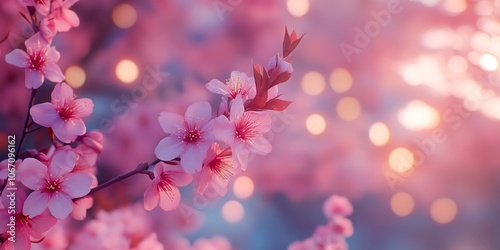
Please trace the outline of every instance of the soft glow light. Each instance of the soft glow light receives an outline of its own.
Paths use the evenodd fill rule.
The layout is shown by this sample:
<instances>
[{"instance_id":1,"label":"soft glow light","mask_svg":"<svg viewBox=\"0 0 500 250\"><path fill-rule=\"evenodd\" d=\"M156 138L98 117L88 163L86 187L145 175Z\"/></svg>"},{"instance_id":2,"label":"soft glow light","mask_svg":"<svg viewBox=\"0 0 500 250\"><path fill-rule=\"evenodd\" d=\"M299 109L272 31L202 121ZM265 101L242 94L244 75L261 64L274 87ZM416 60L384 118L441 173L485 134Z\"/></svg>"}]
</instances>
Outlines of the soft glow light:
<instances>
[{"instance_id":1,"label":"soft glow light","mask_svg":"<svg viewBox=\"0 0 500 250\"><path fill-rule=\"evenodd\" d=\"M82 86L86 80L86 76L85 72L81 67L73 65L73 66L68 67L65 72L65 80L68 84L69 85L74 88L78 88Z\"/></svg>"},{"instance_id":2,"label":"soft glow light","mask_svg":"<svg viewBox=\"0 0 500 250\"><path fill-rule=\"evenodd\" d=\"M415 162L413 153L408 149L403 147L400 147L395 149L390 153L389 158L389 165L391 169L398 173L403 173L409 171L413 166Z\"/></svg>"},{"instance_id":3,"label":"soft glow light","mask_svg":"<svg viewBox=\"0 0 500 250\"><path fill-rule=\"evenodd\" d=\"M482 1L477 2L475 6L475 12L479 15L485 16L493 14L494 7L492 2L486 0L482 0Z\"/></svg>"},{"instance_id":4,"label":"soft glow light","mask_svg":"<svg viewBox=\"0 0 500 250\"><path fill-rule=\"evenodd\" d=\"M437 5L437 2L438 4L440 0L414 0L417 1L428 7L431 7Z\"/></svg>"},{"instance_id":5,"label":"soft glow light","mask_svg":"<svg viewBox=\"0 0 500 250\"><path fill-rule=\"evenodd\" d=\"M386 145L390 138L390 133L389 129L384 123L378 122L377 122L370 127L369 132L369 137L371 142L376 146L381 146Z\"/></svg>"},{"instance_id":6,"label":"soft glow light","mask_svg":"<svg viewBox=\"0 0 500 250\"><path fill-rule=\"evenodd\" d=\"M124 29L130 28L131 27L136 23L137 19L137 13L133 6L132 6L128 4L119 4L113 9L112 16L113 23L118 27Z\"/></svg>"},{"instance_id":7,"label":"soft glow light","mask_svg":"<svg viewBox=\"0 0 500 250\"><path fill-rule=\"evenodd\" d=\"M352 77L350 73L347 69L343 68L335 68L337 69L333 70L330 76L330 85L333 90L338 93L343 93L347 91L351 88L353 81Z\"/></svg>"},{"instance_id":8,"label":"soft glow light","mask_svg":"<svg viewBox=\"0 0 500 250\"><path fill-rule=\"evenodd\" d=\"M408 215L411 214L414 209L415 205L414 201L412 197L412 196L407 193L403 192L399 192L395 194L394 194L391 199L391 208L394 213L399 216L403 217Z\"/></svg>"},{"instance_id":9,"label":"soft glow light","mask_svg":"<svg viewBox=\"0 0 500 250\"><path fill-rule=\"evenodd\" d=\"M417 130L430 129L436 127L439 123L440 118L438 113L435 108L432 107L421 101L412 101L402 110L398 114L398 119L401 124L406 128L412 130Z\"/></svg>"},{"instance_id":10,"label":"soft glow light","mask_svg":"<svg viewBox=\"0 0 500 250\"><path fill-rule=\"evenodd\" d=\"M490 54L483 54L480 58L479 65L480 63L481 68L482 68L487 71L494 71L498 69L499 64L498 59L494 56Z\"/></svg>"},{"instance_id":11,"label":"soft glow light","mask_svg":"<svg viewBox=\"0 0 500 250\"><path fill-rule=\"evenodd\" d=\"M447 65L450 70L456 73L464 73L467 71L468 67L468 63L466 59L460 56L452 56L448 61Z\"/></svg>"},{"instance_id":12,"label":"soft glow light","mask_svg":"<svg viewBox=\"0 0 500 250\"><path fill-rule=\"evenodd\" d=\"M423 76L418 67L419 66L413 65L409 65L404 68L402 74L403 79L410 85L414 85L413 86L417 85L422 84L424 80Z\"/></svg>"},{"instance_id":13,"label":"soft glow light","mask_svg":"<svg viewBox=\"0 0 500 250\"><path fill-rule=\"evenodd\" d=\"M309 72L304 75L301 82L302 88L306 93L313 96L321 94L324 90L326 85L326 81L324 77L319 72L311 71L313 72Z\"/></svg>"},{"instance_id":14,"label":"soft glow light","mask_svg":"<svg viewBox=\"0 0 500 250\"><path fill-rule=\"evenodd\" d=\"M124 83L128 84L133 82L138 78L139 74L139 70L137 66L133 61L125 59L126 60L121 60L117 65L115 70L115 74L118 79Z\"/></svg>"},{"instance_id":15,"label":"soft glow light","mask_svg":"<svg viewBox=\"0 0 500 250\"><path fill-rule=\"evenodd\" d=\"M287 3L287 8L291 15L298 17L304 16L309 10L310 6L310 4L309 0L288 0Z\"/></svg>"},{"instance_id":16,"label":"soft glow light","mask_svg":"<svg viewBox=\"0 0 500 250\"><path fill-rule=\"evenodd\" d=\"M233 188L233 193L234 191L235 196L241 199L246 199L252 196L254 192L254 183L251 178L250 178L246 176L240 176L235 180Z\"/></svg>"},{"instance_id":17,"label":"soft glow light","mask_svg":"<svg viewBox=\"0 0 500 250\"><path fill-rule=\"evenodd\" d=\"M449 223L454 220L458 212L458 208L456 204L452 199L446 198L442 198L433 202L431 206L430 211L432 219L438 223L444 224Z\"/></svg>"},{"instance_id":18,"label":"soft glow light","mask_svg":"<svg viewBox=\"0 0 500 250\"><path fill-rule=\"evenodd\" d=\"M486 116L493 119L500 120L500 108L499 110L500 104L500 98L498 97L491 97L482 102L480 107L481 113L482 113ZM481 90L486 94L486 90Z\"/></svg>"},{"instance_id":19,"label":"soft glow light","mask_svg":"<svg viewBox=\"0 0 500 250\"><path fill-rule=\"evenodd\" d=\"M467 4L466 0L445 0L443 6L445 10L453 14L457 14L462 12L466 10L467 8Z\"/></svg>"},{"instance_id":20,"label":"soft glow light","mask_svg":"<svg viewBox=\"0 0 500 250\"><path fill-rule=\"evenodd\" d=\"M361 106L358 100L352 97L346 97L344 98L343 98L337 103L336 110L340 118L346 121L352 121L359 117L359 116L361 112Z\"/></svg>"},{"instance_id":21,"label":"soft glow light","mask_svg":"<svg viewBox=\"0 0 500 250\"><path fill-rule=\"evenodd\" d=\"M245 210L244 212L244 208L240 202L232 200L225 203L222 208L222 215L225 220L231 223L236 223L242 220L244 216Z\"/></svg>"},{"instance_id":22,"label":"soft glow light","mask_svg":"<svg viewBox=\"0 0 500 250\"><path fill-rule=\"evenodd\" d=\"M325 131L326 127L326 121L324 117L322 115L318 114L311 114L306 120L306 127L309 132L314 135L318 135L322 134Z\"/></svg>"}]
</instances>

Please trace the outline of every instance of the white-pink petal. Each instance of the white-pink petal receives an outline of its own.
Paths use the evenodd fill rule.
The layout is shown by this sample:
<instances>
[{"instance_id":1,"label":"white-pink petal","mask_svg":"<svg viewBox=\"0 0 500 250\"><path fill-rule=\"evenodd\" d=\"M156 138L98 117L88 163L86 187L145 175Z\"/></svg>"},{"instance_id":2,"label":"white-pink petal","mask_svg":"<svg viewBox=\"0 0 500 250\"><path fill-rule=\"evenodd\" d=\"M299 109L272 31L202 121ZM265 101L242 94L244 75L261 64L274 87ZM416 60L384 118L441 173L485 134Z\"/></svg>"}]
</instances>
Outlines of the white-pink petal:
<instances>
[{"instance_id":1,"label":"white-pink petal","mask_svg":"<svg viewBox=\"0 0 500 250\"><path fill-rule=\"evenodd\" d=\"M185 115L185 120L191 125L197 125L201 127L202 126L211 120L212 116L212 110L211 106L208 102L204 101L205 102L197 102L190 105L187 109Z\"/></svg>"},{"instance_id":2,"label":"white-pink petal","mask_svg":"<svg viewBox=\"0 0 500 250\"><path fill-rule=\"evenodd\" d=\"M30 65L28 65L28 60L29 58L27 53L26 52L19 49L16 49L11 52L5 55L5 61L9 64L22 68L26 68Z\"/></svg>"},{"instance_id":3,"label":"white-pink petal","mask_svg":"<svg viewBox=\"0 0 500 250\"><path fill-rule=\"evenodd\" d=\"M272 150L272 145L262 136L257 136L247 141L249 148L252 152L262 155L265 155L271 152Z\"/></svg>"},{"instance_id":4,"label":"white-pink petal","mask_svg":"<svg viewBox=\"0 0 500 250\"><path fill-rule=\"evenodd\" d=\"M158 204L160 197L160 196L157 190L156 191L156 186L152 184L146 190L144 194L144 208L149 211L150 211L155 208Z\"/></svg>"},{"instance_id":5,"label":"white-pink petal","mask_svg":"<svg viewBox=\"0 0 500 250\"><path fill-rule=\"evenodd\" d=\"M75 111L75 116L80 117L88 117L93 111L94 105L91 99L87 98L82 98L74 100L75 106L76 107L74 113Z\"/></svg>"},{"instance_id":6,"label":"white-pink petal","mask_svg":"<svg viewBox=\"0 0 500 250\"><path fill-rule=\"evenodd\" d=\"M23 208L23 213L31 218L32 218L41 214L47 207L49 199L48 195L39 191L34 191L27 197L24 203Z\"/></svg>"},{"instance_id":7,"label":"white-pink petal","mask_svg":"<svg viewBox=\"0 0 500 250\"><path fill-rule=\"evenodd\" d=\"M70 196L63 192L58 192L50 197L49 202L49 210L50 212L55 218L62 219L66 218L71 212L73 208L73 204Z\"/></svg>"},{"instance_id":8,"label":"white-pink petal","mask_svg":"<svg viewBox=\"0 0 500 250\"><path fill-rule=\"evenodd\" d=\"M205 142L201 143L201 141L198 145L188 144L185 149L180 155L181 159L181 164L185 171L190 174L194 174L195 172L200 171L202 166L203 160L210 145L210 143Z\"/></svg>"},{"instance_id":9,"label":"white-pink petal","mask_svg":"<svg viewBox=\"0 0 500 250\"><path fill-rule=\"evenodd\" d=\"M62 82L65 78L65 77L60 68L56 63L52 62L47 62L45 65L43 70L44 72L45 77L49 80L56 83Z\"/></svg>"},{"instance_id":10,"label":"white-pink petal","mask_svg":"<svg viewBox=\"0 0 500 250\"><path fill-rule=\"evenodd\" d=\"M158 118L159 123L163 131L168 134L174 134L176 135L181 134L184 128L184 118L178 114L171 112L161 112L159 117Z\"/></svg>"},{"instance_id":11,"label":"white-pink petal","mask_svg":"<svg viewBox=\"0 0 500 250\"><path fill-rule=\"evenodd\" d=\"M245 110L244 109L243 101L241 95L238 95L231 103L230 116L230 120L233 122L242 116Z\"/></svg>"},{"instance_id":12,"label":"white-pink petal","mask_svg":"<svg viewBox=\"0 0 500 250\"><path fill-rule=\"evenodd\" d=\"M226 84L216 79L214 79L209 82L210 83L205 84L206 88L211 92L217 94L223 95L226 96L230 95L228 88Z\"/></svg>"},{"instance_id":13,"label":"white-pink petal","mask_svg":"<svg viewBox=\"0 0 500 250\"><path fill-rule=\"evenodd\" d=\"M156 155L158 159L167 161L175 158L179 156L184 149L185 145L182 141L182 140L178 138L175 136L167 136L159 142L155 149L155 155Z\"/></svg>"},{"instance_id":14,"label":"white-pink petal","mask_svg":"<svg viewBox=\"0 0 500 250\"><path fill-rule=\"evenodd\" d=\"M72 102L74 98L74 93L72 88L67 84L63 82L64 83L56 84L51 94L52 104L57 105L61 105L65 103L68 104Z\"/></svg>"},{"instance_id":15,"label":"white-pink petal","mask_svg":"<svg viewBox=\"0 0 500 250\"><path fill-rule=\"evenodd\" d=\"M49 164L49 168L48 169L51 177L55 179L60 177L69 173L73 170L76 163L77 157L75 153L73 151L69 150L59 150L54 153L54 154Z\"/></svg>"},{"instance_id":16,"label":"white-pink petal","mask_svg":"<svg viewBox=\"0 0 500 250\"><path fill-rule=\"evenodd\" d=\"M62 184L62 190L68 194L71 198L78 198L87 195L90 191L90 187L93 181L92 177L86 174L80 173L71 173L66 175L64 180Z\"/></svg>"},{"instance_id":17,"label":"white-pink petal","mask_svg":"<svg viewBox=\"0 0 500 250\"><path fill-rule=\"evenodd\" d=\"M233 124L224 116L220 116L215 119L214 120L214 134L217 139L227 144L232 145L235 139L235 128Z\"/></svg>"},{"instance_id":18,"label":"white-pink petal","mask_svg":"<svg viewBox=\"0 0 500 250\"><path fill-rule=\"evenodd\" d=\"M60 58L60 54L53 45L48 49L47 53L47 57L48 61L57 62Z\"/></svg>"},{"instance_id":19,"label":"white-pink petal","mask_svg":"<svg viewBox=\"0 0 500 250\"><path fill-rule=\"evenodd\" d=\"M180 193L177 187L173 186L172 185L172 190L167 192L160 192L159 195L160 195L159 202L160 208L164 210L165 211L170 211L177 208L179 206L180 202Z\"/></svg>"},{"instance_id":20,"label":"white-pink petal","mask_svg":"<svg viewBox=\"0 0 500 250\"><path fill-rule=\"evenodd\" d=\"M40 33L38 32L28 39L25 42L26 47L30 49L42 49L48 46L49 45L47 41L41 37Z\"/></svg>"},{"instance_id":21,"label":"white-pink petal","mask_svg":"<svg viewBox=\"0 0 500 250\"><path fill-rule=\"evenodd\" d=\"M47 166L42 163L36 159L32 158L27 158L21 162L18 168L18 176L20 181L21 179L22 184L32 190L36 190L40 188L44 184L44 180L43 180L46 175L47 171Z\"/></svg>"},{"instance_id":22,"label":"white-pink petal","mask_svg":"<svg viewBox=\"0 0 500 250\"><path fill-rule=\"evenodd\" d=\"M26 69L25 72L25 86L28 88L38 89L43 83L44 79L44 77L42 73L36 70L28 69Z\"/></svg>"},{"instance_id":23,"label":"white-pink petal","mask_svg":"<svg viewBox=\"0 0 500 250\"><path fill-rule=\"evenodd\" d=\"M55 120L61 119L55 108L52 104L47 102L47 103L38 104L33 106L30 110L30 115L31 115L34 122L42 126L47 127L51 127L57 121Z\"/></svg>"}]
</instances>

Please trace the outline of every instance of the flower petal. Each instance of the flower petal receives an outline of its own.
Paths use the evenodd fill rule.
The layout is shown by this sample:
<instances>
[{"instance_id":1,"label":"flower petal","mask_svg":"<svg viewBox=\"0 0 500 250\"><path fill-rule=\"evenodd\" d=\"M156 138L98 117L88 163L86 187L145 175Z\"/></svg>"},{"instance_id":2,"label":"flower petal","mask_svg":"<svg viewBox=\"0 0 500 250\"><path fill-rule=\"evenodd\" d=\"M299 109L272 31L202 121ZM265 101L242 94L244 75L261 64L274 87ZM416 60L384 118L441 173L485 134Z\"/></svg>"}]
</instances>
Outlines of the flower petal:
<instances>
[{"instance_id":1,"label":"flower petal","mask_svg":"<svg viewBox=\"0 0 500 250\"><path fill-rule=\"evenodd\" d=\"M29 58L27 53L26 52L19 49L16 49L11 52L5 55L5 61L9 64L22 68L28 68L28 60Z\"/></svg>"},{"instance_id":2,"label":"flower petal","mask_svg":"<svg viewBox=\"0 0 500 250\"><path fill-rule=\"evenodd\" d=\"M42 163L36 159L32 158L27 158L21 162L18 168L18 176L20 181L21 179L22 184L32 190L37 190L41 187L44 182L44 178L47 173L47 166Z\"/></svg>"},{"instance_id":3,"label":"flower petal","mask_svg":"<svg viewBox=\"0 0 500 250\"><path fill-rule=\"evenodd\" d=\"M52 102L51 100L52 104L56 105L62 105L69 104L73 101L74 97L74 93L72 88L67 84L63 82L64 83L56 84L51 94Z\"/></svg>"},{"instance_id":4,"label":"flower petal","mask_svg":"<svg viewBox=\"0 0 500 250\"><path fill-rule=\"evenodd\" d=\"M165 211L170 211L175 209L179 206L180 202L180 193L178 188L174 186L173 185L171 191L164 192L160 192L159 195L159 201L161 209Z\"/></svg>"},{"instance_id":5,"label":"flower petal","mask_svg":"<svg viewBox=\"0 0 500 250\"><path fill-rule=\"evenodd\" d=\"M184 151L181 154L181 164L185 171L190 174L194 174L196 172L201 170L203 159L205 158L206 154L207 151L211 143L201 142L198 145L188 144Z\"/></svg>"},{"instance_id":6,"label":"flower petal","mask_svg":"<svg viewBox=\"0 0 500 250\"><path fill-rule=\"evenodd\" d=\"M60 68L56 63L52 62L47 62L43 69L45 77L49 80L56 83L62 82L65 78L65 77Z\"/></svg>"},{"instance_id":7,"label":"flower petal","mask_svg":"<svg viewBox=\"0 0 500 250\"><path fill-rule=\"evenodd\" d=\"M52 104L47 102L47 103L38 104L33 106L30 110L30 113L34 122L40 125L45 127L49 127L53 126L56 120L60 119L60 117L55 108Z\"/></svg>"},{"instance_id":8,"label":"flower petal","mask_svg":"<svg viewBox=\"0 0 500 250\"><path fill-rule=\"evenodd\" d=\"M71 215L74 219L79 220L83 220L85 219L87 214L87 210L92 207L93 203L93 198L90 196L88 196L83 198L76 200L78 201L73 202L73 209L71 213Z\"/></svg>"},{"instance_id":9,"label":"flower petal","mask_svg":"<svg viewBox=\"0 0 500 250\"><path fill-rule=\"evenodd\" d=\"M56 46L53 46L49 48L47 54L48 60L53 62L57 62L60 58L60 52L57 51L55 47Z\"/></svg>"},{"instance_id":10,"label":"flower petal","mask_svg":"<svg viewBox=\"0 0 500 250\"><path fill-rule=\"evenodd\" d=\"M265 155L271 152L272 150L272 145L262 136L258 136L253 138L252 139L247 141L248 146L249 144L249 149L253 152L261 155Z\"/></svg>"},{"instance_id":11,"label":"flower petal","mask_svg":"<svg viewBox=\"0 0 500 250\"><path fill-rule=\"evenodd\" d=\"M231 93L229 93L227 85L220 81L216 79L214 79L209 82L210 83L205 84L206 88L211 92L217 94L227 96Z\"/></svg>"},{"instance_id":12,"label":"flower petal","mask_svg":"<svg viewBox=\"0 0 500 250\"><path fill-rule=\"evenodd\" d=\"M184 118L178 114L171 112L161 112L159 117L158 118L159 123L163 131L168 134L173 134L177 135L183 128Z\"/></svg>"},{"instance_id":13,"label":"flower petal","mask_svg":"<svg viewBox=\"0 0 500 250\"><path fill-rule=\"evenodd\" d=\"M192 175L189 174L184 171L182 167L176 166L170 166L166 165L168 166L165 170L175 185L180 187L187 186L193 179Z\"/></svg>"},{"instance_id":14,"label":"flower petal","mask_svg":"<svg viewBox=\"0 0 500 250\"><path fill-rule=\"evenodd\" d=\"M233 122L242 116L244 112L244 108L243 101L241 95L238 95L231 103L230 116L230 120Z\"/></svg>"},{"instance_id":15,"label":"flower petal","mask_svg":"<svg viewBox=\"0 0 500 250\"><path fill-rule=\"evenodd\" d=\"M28 69L26 69L25 72L25 86L28 88L38 89L43 83L44 79L44 77L42 73L36 70Z\"/></svg>"},{"instance_id":16,"label":"flower petal","mask_svg":"<svg viewBox=\"0 0 500 250\"><path fill-rule=\"evenodd\" d=\"M144 208L149 211L150 211L155 208L158 204L160 197L160 196L157 190L156 190L155 186L151 185L146 190L144 194Z\"/></svg>"},{"instance_id":17,"label":"flower petal","mask_svg":"<svg viewBox=\"0 0 500 250\"><path fill-rule=\"evenodd\" d=\"M34 191L27 197L23 206L23 214L28 216L32 218L41 214L47 207L49 200L49 198L47 194L39 192L40 191Z\"/></svg>"},{"instance_id":18,"label":"flower petal","mask_svg":"<svg viewBox=\"0 0 500 250\"><path fill-rule=\"evenodd\" d=\"M233 159L236 164L240 166L240 167L244 172L247 168L248 158L249 153L245 146L245 144L239 141L236 141L232 147L231 146Z\"/></svg>"},{"instance_id":19,"label":"flower petal","mask_svg":"<svg viewBox=\"0 0 500 250\"><path fill-rule=\"evenodd\" d=\"M217 139L230 145L232 145L235 139L235 128L233 124L224 116L220 116L216 118L215 117L214 126L214 134Z\"/></svg>"},{"instance_id":20,"label":"flower petal","mask_svg":"<svg viewBox=\"0 0 500 250\"><path fill-rule=\"evenodd\" d=\"M63 176L69 173L73 170L76 163L76 155L73 151L69 150L59 150L54 153L54 154L50 162L49 167L49 172L51 177L54 178L58 178Z\"/></svg>"},{"instance_id":21,"label":"flower petal","mask_svg":"<svg viewBox=\"0 0 500 250\"><path fill-rule=\"evenodd\" d=\"M55 124L52 127L54 133L58 139L66 143L69 143L73 141L79 136L85 134L86 130L86 129L85 125L81 119L77 118L74 118L67 121L61 120L57 120Z\"/></svg>"},{"instance_id":22,"label":"flower petal","mask_svg":"<svg viewBox=\"0 0 500 250\"><path fill-rule=\"evenodd\" d=\"M160 141L155 149L155 155L156 155L158 159L167 161L175 158L179 156L184 149L185 145L180 139L174 136L168 136L166 137Z\"/></svg>"},{"instance_id":23,"label":"flower petal","mask_svg":"<svg viewBox=\"0 0 500 250\"><path fill-rule=\"evenodd\" d=\"M68 194L71 198L78 198L87 195L90 191L90 185L91 185L93 181L92 177L86 174L80 173L70 173L66 175L62 184L63 191Z\"/></svg>"},{"instance_id":24,"label":"flower petal","mask_svg":"<svg viewBox=\"0 0 500 250\"><path fill-rule=\"evenodd\" d=\"M63 8L62 11L62 15L63 17L70 27L78 27L80 23L80 21L78 15L73 11L67 8ZM62 31L64 30L60 30L58 31Z\"/></svg>"},{"instance_id":25,"label":"flower petal","mask_svg":"<svg viewBox=\"0 0 500 250\"><path fill-rule=\"evenodd\" d=\"M49 210L50 212L55 218L62 219L66 218L71 212L73 208L73 204L70 196L63 192L58 192L60 193L55 194L50 198L49 203Z\"/></svg>"},{"instance_id":26,"label":"flower petal","mask_svg":"<svg viewBox=\"0 0 500 250\"><path fill-rule=\"evenodd\" d=\"M210 121L212 117L212 110L211 106L208 102L204 101L205 102L197 102L190 105L187 109L185 115L185 119L188 123L190 126L197 125L201 127Z\"/></svg>"},{"instance_id":27,"label":"flower petal","mask_svg":"<svg viewBox=\"0 0 500 250\"><path fill-rule=\"evenodd\" d=\"M47 213L43 213L40 215L30 219L30 225L32 230L40 234L41 234L47 231L53 226L54 226L57 221L58 220L51 216Z\"/></svg>"},{"instance_id":28,"label":"flower petal","mask_svg":"<svg viewBox=\"0 0 500 250\"><path fill-rule=\"evenodd\" d=\"M203 194L208 186L211 182L213 177L212 172L211 172L209 167L208 166L204 166L200 172L197 182L196 186L196 190L199 195L203 195Z\"/></svg>"},{"instance_id":29,"label":"flower petal","mask_svg":"<svg viewBox=\"0 0 500 250\"><path fill-rule=\"evenodd\" d=\"M42 35L38 32L28 39L25 42L26 47L32 49L40 50L44 49L49 45L47 41L40 36Z\"/></svg>"},{"instance_id":30,"label":"flower petal","mask_svg":"<svg viewBox=\"0 0 500 250\"><path fill-rule=\"evenodd\" d=\"M86 117L90 115L93 111L94 105L91 99L87 98L82 98L80 99L74 100L75 107L76 107L75 111L75 115L78 117Z\"/></svg>"}]
</instances>

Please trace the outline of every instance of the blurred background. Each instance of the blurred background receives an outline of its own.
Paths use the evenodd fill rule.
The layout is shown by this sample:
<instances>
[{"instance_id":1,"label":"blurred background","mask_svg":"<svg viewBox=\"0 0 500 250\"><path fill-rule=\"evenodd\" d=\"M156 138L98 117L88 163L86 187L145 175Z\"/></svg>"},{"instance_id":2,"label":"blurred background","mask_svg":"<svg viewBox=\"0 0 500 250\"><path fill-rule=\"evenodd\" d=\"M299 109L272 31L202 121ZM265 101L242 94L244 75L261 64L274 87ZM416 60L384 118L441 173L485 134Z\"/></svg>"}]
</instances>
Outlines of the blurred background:
<instances>
[{"instance_id":1,"label":"blurred background","mask_svg":"<svg viewBox=\"0 0 500 250\"><path fill-rule=\"evenodd\" d=\"M280 87L283 98L294 102L287 111L273 115L273 128L268 137L274 148L269 155L252 157L248 170L232 179L226 197L197 197L191 186L183 189L183 203L177 211L169 213L159 210L146 214L141 207L143 193L149 182L147 176L136 176L97 194L87 220L93 220L98 212L136 206L136 214L168 249L176 249L179 239L194 241L199 238L226 237L233 249L285 249L291 242L309 237L318 225L327 223L322 212L323 201L333 194L347 196L354 205L353 224L356 232L348 241L350 249L413 250L500 250L500 128L500 0L488 0L174 0L116 1L81 0L72 7L80 17L81 25L67 33L59 33L53 42L62 55L59 63L77 96L91 98L95 105L94 113L86 120L88 130L99 129L105 134L104 150L97 163L100 182L132 169L140 162L154 160L154 148L164 135L157 122L158 113L165 110L183 113L188 104L206 99L216 106L221 98L208 92L204 85L212 79L226 80L233 69L251 74L252 62L267 65L269 58L280 51L285 25L306 36L294 54L294 70L291 80ZM19 134L30 92L25 88L23 71L0 60L1 135ZM20 45L32 34L17 12L20 8L15 0L0 2L0 36L12 32L8 40L0 45L1 57ZM47 134L41 131L29 136L25 148L42 148L49 142ZM81 231L85 224L69 219L57 235ZM37 103L49 100L53 85L46 82L38 94ZM1 139L2 151L6 152L7 139Z\"/></svg>"}]
</instances>

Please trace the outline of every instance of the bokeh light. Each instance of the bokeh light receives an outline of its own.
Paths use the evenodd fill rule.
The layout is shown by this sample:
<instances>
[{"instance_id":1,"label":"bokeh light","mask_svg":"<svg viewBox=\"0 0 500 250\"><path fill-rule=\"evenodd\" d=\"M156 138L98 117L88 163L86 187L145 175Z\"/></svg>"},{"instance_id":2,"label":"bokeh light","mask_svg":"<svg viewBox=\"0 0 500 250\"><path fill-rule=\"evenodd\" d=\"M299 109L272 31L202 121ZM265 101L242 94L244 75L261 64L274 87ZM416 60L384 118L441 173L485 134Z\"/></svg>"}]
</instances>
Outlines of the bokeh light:
<instances>
[{"instance_id":1,"label":"bokeh light","mask_svg":"<svg viewBox=\"0 0 500 250\"><path fill-rule=\"evenodd\" d=\"M353 79L351 74L347 69L343 68L337 68L332 71L332 72L330 76L330 85L333 90L338 93L343 93L347 91L351 88L353 83Z\"/></svg>"},{"instance_id":2,"label":"bokeh light","mask_svg":"<svg viewBox=\"0 0 500 250\"><path fill-rule=\"evenodd\" d=\"M126 59L119 61L117 65L115 70L115 74L118 79L124 83L128 84L133 82L137 79L139 75L139 71L138 67L133 61Z\"/></svg>"},{"instance_id":3,"label":"bokeh light","mask_svg":"<svg viewBox=\"0 0 500 250\"><path fill-rule=\"evenodd\" d=\"M466 0L445 0L443 5L444 9L450 13L454 14L458 14L466 10L467 8L467 4Z\"/></svg>"},{"instance_id":4,"label":"bokeh light","mask_svg":"<svg viewBox=\"0 0 500 250\"><path fill-rule=\"evenodd\" d=\"M78 66L74 65L68 67L65 72L65 80L68 84L69 85L74 88L78 88L82 86L84 83L86 79L86 74L83 68L82 68Z\"/></svg>"},{"instance_id":5,"label":"bokeh light","mask_svg":"<svg viewBox=\"0 0 500 250\"><path fill-rule=\"evenodd\" d=\"M246 199L252 196L255 188L253 180L247 176L240 176L234 181L233 190L234 193L236 197L242 199Z\"/></svg>"},{"instance_id":6,"label":"bokeh light","mask_svg":"<svg viewBox=\"0 0 500 250\"><path fill-rule=\"evenodd\" d=\"M430 212L432 219L438 223L444 224L452 222L455 218L457 216L458 210L457 204L451 199L449 198L440 198L432 203L430 210Z\"/></svg>"},{"instance_id":7,"label":"bokeh light","mask_svg":"<svg viewBox=\"0 0 500 250\"><path fill-rule=\"evenodd\" d=\"M479 63L481 67L482 68L487 71L494 71L498 69L499 64L498 59L494 56L490 54L485 54L481 56L480 59Z\"/></svg>"},{"instance_id":8,"label":"bokeh light","mask_svg":"<svg viewBox=\"0 0 500 250\"><path fill-rule=\"evenodd\" d=\"M411 214L414 209L415 205L414 198L413 200L412 196L407 193L403 192L399 192L395 194L394 194L391 199L391 208L394 213L399 216L403 217L408 215Z\"/></svg>"},{"instance_id":9,"label":"bokeh light","mask_svg":"<svg viewBox=\"0 0 500 250\"><path fill-rule=\"evenodd\" d=\"M392 170L398 173L404 173L410 170L414 166L415 160L413 153L408 149L403 147L400 147L395 149L390 153L388 163L389 161L389 165Z\"/></svg>"},{"instance_id":10,"label":"bokeh light","mask_svg":"<svg viewBox=\"0 0 500 250\"><path fill-rule=\"evenodd\" d=\"M466 59L460 56L452 56L448 61L447 65L450 70L456 73L464 73L467 71L468 67L468 63Z\"/></svg>"},{"instance_id":11,"label":"bokeh light","mask_svg":"<svg viewBox=\"0 0 500 250\"><path fill-rule=\"evenodd\" d=\"M232 200L225 203L222 208L222 215L224 219L228 222L232 223L236 223L242 220L244 216L245 213L244 208L241 203L237 201Z\"/></svg>"},{"instance_id":12,"label":"bokeh light","mask_svg":"<svg viewBox=\"0 0 500 250\"><path fill-rule=\"evenodd\" d=\"M326 85L326 81L322 74L318 72L312 71L313 72L309 72L304 75L301 82L302 88L304 92L310 95L315 96L321 94L324 90Z\"/></svg>"},{"instance_id":13,"label":"bokeh light","mask_svg":"<svg viewBox=\"0 0 500 250\"><path fill-rule=\"evenodd\" d=\"M128 4L123 3L118 5L113 9L112 16L113 23L118 27L124 29L130 28L131 27L136 23L137 19L137 13L134 7Z\"/></svg>"},{"instance_id":14,"label":"bokeh light","mask_svg":"<svg viewBox=\"0 0 500 250\"><path fill-rule=\"evenodd\" d=\"M359 116L361 112L361 105L358 100L352 97L345 97L341 99L340 99L338 103L337 104L336 109L338 116L342 119L346 121L352 121L359 117Z\"/></svg>"},{"instance_id":15,"label":"bokeh light","mask_svg":"<svg viewBox=\"0 0 500 250\"><path fill-rule=\"evenodd\" d=\"M406 128L410 130L419 130L435 128L439 124L440 118L438 113L436 109L419 100L415 100L410 102L405 108L398 113L398 119L401 124Z\"/></svg>"},{"instance_id":16,"label":"bokeh light","mask_svg":"<svg viewBox=\"0 0 500 250\"><path fill-rule=\"evenodd\" d=\"M294 17L299 17L303 16L308 12L310 8L310 4L309 0L287 0L287 8L291 15L296 16Z\"/></svg>"},{"instance_id":17,"label":"bokeh light","mask_svg":"<svg viewBox=\"0 0 500 250\"><path fill-rule=\"evenodd\" d=\"M322 115L318 114L311 114L306 120L306 127L309 132L310 133L314 135L318 135L322 134L325 130L327 125L326 122L325 118Z\"/></svg>"},{"instance_id":18,"label":"bokeh light","mask_svg":"<svg viewBox=\"0 0 500 250\"><path fill-rule=\"evenodd\" d=\"M390 138L390 131L386 124L385 124L381 122L377 122L372 125L369 130L369 137L371 142L376 146L382 146L387 144Z\"/></svg>"}]
</instances>

